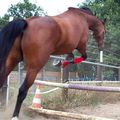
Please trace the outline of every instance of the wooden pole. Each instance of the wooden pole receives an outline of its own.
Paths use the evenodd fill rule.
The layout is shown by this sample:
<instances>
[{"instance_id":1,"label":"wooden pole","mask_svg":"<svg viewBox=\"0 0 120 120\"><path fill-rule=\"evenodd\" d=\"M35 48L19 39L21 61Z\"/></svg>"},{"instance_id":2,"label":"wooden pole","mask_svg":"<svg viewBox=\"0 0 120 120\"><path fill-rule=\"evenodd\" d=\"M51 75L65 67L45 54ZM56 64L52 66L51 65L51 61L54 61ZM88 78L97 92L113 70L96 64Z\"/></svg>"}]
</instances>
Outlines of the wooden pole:
<instances>
[{"instance_id":1,"label":"wooden pole","mask_svg":"<svg viewBox=\"0 0 120 120\"><path fill-rule=\"evenodd\" d=\"M56 83L43 81L37 80L34 82L37 84L39 84L47 86L51 86L55 87L66 88L67 90L67 88L71 89L84 90L92 91L107 92L120 92L120 87L112 87L100 86L96 86L90 85L92 86L88 85L75 84L71 84L63 83L65 84L61 83Z\"/></svg>"},{"instance_id":2,"label":"wooden pole","mask_svg":"<svg viewBox=\"0 0 120 120\"><path fill-rule=\"evenodd\" d=\"M33 110L34 110L42 114L51 115L56 116L69 118L81 120L114 120L116 119L112 119L106 118L98 117L90 115L81 114L66 112L58 111L45 109L41 109L37 108L39 109L31 107L29 108Z\"/></svg>"}]
</instances>

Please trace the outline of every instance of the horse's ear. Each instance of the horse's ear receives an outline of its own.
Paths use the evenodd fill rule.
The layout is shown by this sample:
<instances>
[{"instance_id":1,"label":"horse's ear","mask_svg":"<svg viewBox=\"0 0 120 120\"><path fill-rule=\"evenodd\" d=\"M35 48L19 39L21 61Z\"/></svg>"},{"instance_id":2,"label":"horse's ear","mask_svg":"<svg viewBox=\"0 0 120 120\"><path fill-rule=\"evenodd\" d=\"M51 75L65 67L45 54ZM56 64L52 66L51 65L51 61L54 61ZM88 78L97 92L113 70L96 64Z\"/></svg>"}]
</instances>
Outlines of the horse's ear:
<instances>
[{"instance_id":1,"label":"horse's ear","mask_svg":"<svg viewBox=\"0 0 120 120\"><path fill-rule=\"evenodd\" d=\"M102 19L102 24L103 22L104 26L107 20L105 17L103 21Z\"/></svg>"}]
</instances>

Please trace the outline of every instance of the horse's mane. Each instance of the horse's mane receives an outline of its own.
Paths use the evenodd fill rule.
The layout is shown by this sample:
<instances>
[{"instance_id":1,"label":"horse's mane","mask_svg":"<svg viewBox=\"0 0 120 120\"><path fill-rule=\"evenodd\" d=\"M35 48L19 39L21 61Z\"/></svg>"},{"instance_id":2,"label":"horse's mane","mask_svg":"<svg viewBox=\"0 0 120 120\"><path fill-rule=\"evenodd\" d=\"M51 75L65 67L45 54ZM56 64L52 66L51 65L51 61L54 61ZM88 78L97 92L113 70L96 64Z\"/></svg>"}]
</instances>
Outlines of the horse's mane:
<instances>
[{"instance_id":1,"label":"horse's mane","mask_svg":"<svg viewBox=\"0 0 120 120\"><path fill-rule=\"evenodd\" d=\"M82 7L78 9L80 9L80 10L86 13L94 16L94 15L91 9L85 6Z\"/></svg>"}]
</instances>

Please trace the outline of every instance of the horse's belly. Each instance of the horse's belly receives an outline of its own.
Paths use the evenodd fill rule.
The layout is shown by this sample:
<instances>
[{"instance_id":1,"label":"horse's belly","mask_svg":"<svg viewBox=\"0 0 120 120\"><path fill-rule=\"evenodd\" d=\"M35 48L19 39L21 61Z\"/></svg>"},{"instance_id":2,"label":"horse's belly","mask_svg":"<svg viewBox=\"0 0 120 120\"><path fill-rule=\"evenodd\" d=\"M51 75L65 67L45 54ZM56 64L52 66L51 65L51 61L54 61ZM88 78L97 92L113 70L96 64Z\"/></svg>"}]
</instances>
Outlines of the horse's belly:
<instances>
[{"instance_id":1,"label":"horse's belly","mask_svg":"<svg viewBox=\"0 0 120 120\"><path fill-rule=\"evenodd\" d=\"M73 47L67 46L69 47L65 46L67 47L56 48L56 50L51 54L55 55L59 55L71 53L75 48L76 47L71 46Z\"/></svg>"}]
</instances>

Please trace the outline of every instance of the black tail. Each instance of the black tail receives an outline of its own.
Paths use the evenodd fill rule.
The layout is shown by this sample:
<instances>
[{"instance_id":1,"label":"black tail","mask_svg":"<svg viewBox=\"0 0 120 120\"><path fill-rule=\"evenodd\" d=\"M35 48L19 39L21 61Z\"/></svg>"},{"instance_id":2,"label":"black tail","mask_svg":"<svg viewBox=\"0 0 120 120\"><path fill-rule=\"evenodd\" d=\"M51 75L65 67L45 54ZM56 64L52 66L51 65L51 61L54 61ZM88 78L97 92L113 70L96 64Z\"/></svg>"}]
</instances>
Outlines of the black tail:
<instances>
[{"instance_id":1,"label":"black tail","mask_svg":"<svg viewBox=\"0 0 120 120\"><path fill-rule=\"evenodd\" d=\"M0 32L0 73L4 70L2 70L3 68L2 67L9 53L9 52L11 49L16 38L17 37L21 35L22 35L23 32L27 26L27 22L25 20L21 19L16 19L18 20L14 20L8 23Z\"/></svg>"}]
</instances>

